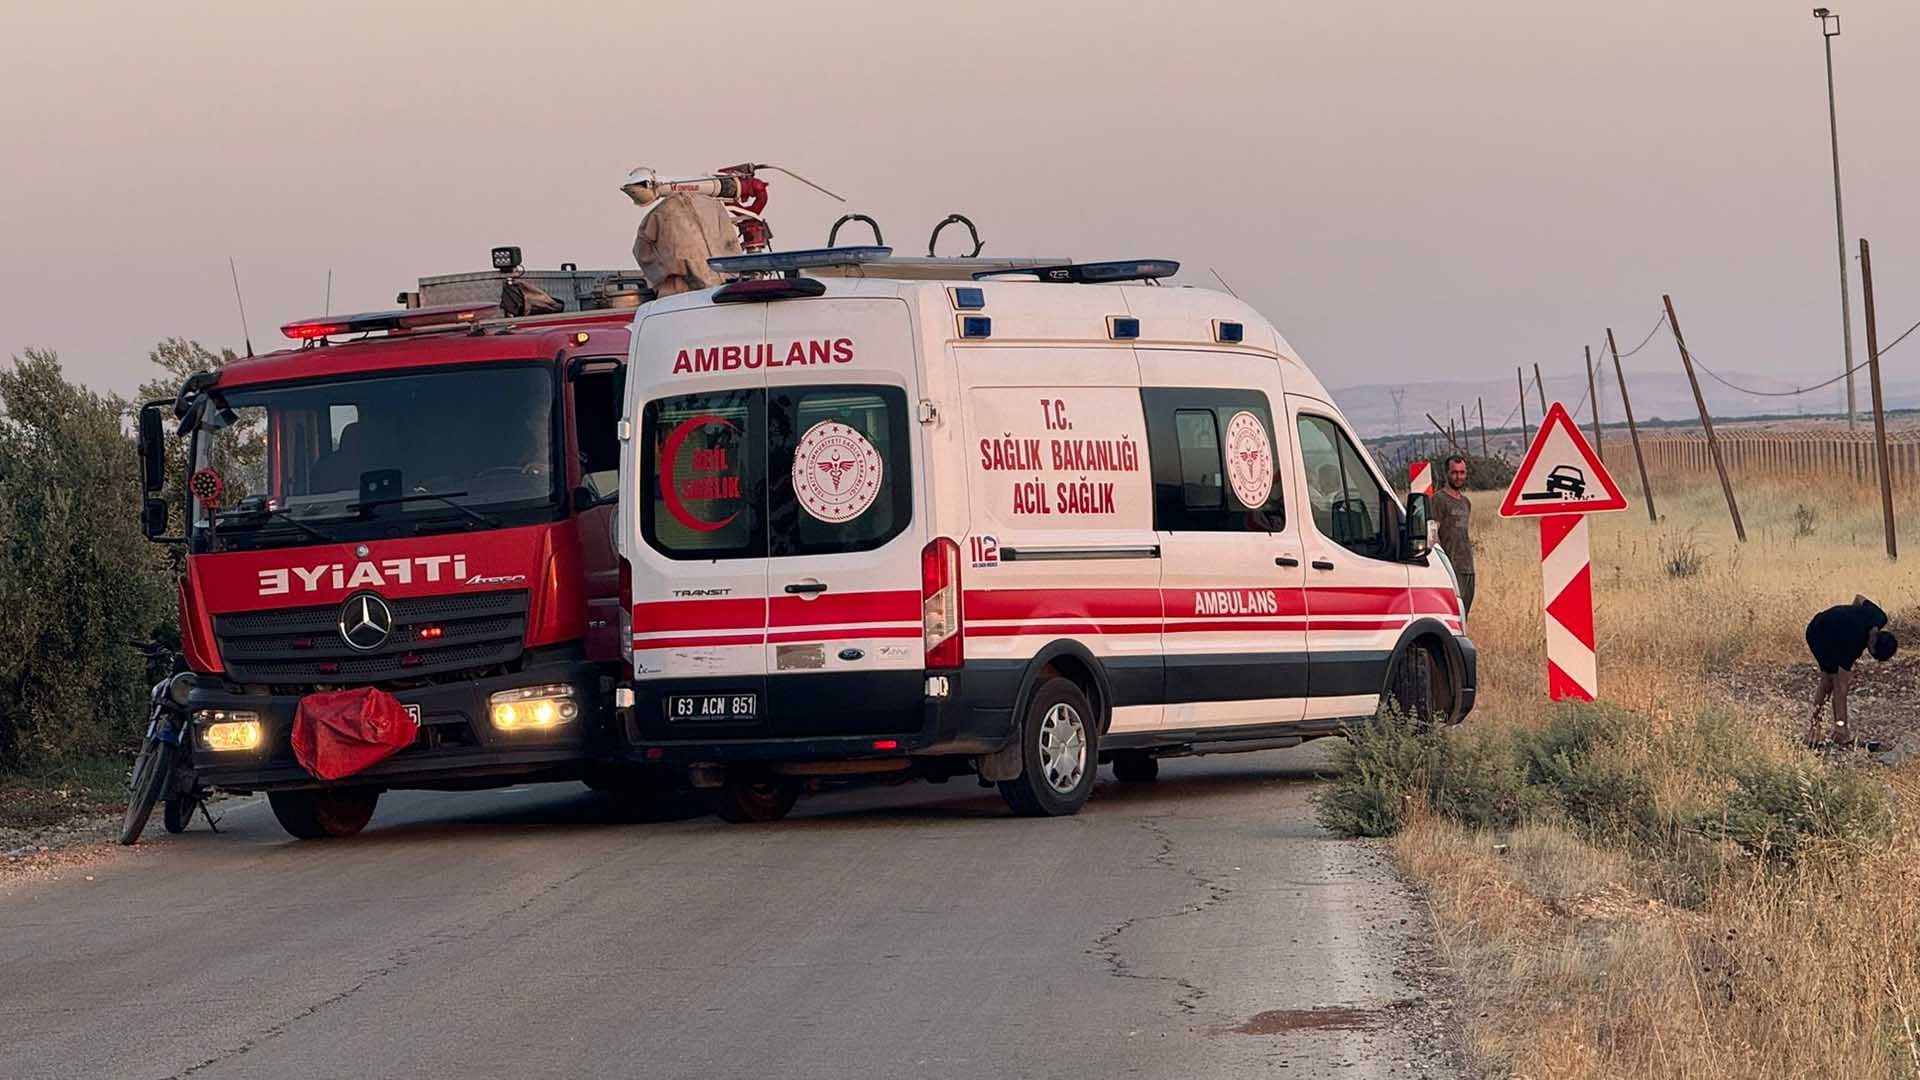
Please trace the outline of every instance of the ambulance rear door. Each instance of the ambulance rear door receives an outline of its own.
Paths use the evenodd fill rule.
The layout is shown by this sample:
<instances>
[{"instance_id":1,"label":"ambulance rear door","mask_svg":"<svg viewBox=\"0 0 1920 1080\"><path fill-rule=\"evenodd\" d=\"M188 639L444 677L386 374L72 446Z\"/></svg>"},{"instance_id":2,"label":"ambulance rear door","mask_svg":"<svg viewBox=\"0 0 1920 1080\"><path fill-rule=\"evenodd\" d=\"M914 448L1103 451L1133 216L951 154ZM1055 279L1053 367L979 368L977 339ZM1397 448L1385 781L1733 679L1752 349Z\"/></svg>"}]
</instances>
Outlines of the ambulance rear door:
<instances>
[{"instance_id":1,"label":"ambulance rear door","mask_svg":"<svg viewBox=\"0 0 1920 1080\"><path fill-rule=\"evenodd\" d=\"M767 734L780 739L912 733L922 725L925 701L920 552L925 542L927 511L920 427L915 418L919 380L916 340L907 302L896 296L833 296L767 305L766 423L767 431L768 620L763 665L768 675Z\"/></svg>"},{"instance_id":2,"label":"ambulance rear door","mask_svg":"<svg viewBox=\"0 0 1920 1080\"><path fill-rule=\"evenodd\" d=\"M684 307L645 315L639 321L629 367L627 419L636 427L623 457L622 550L631 578L631 654L636 686L635 721L641 737L650 740L751 737L764 730L767 603L767 527L764 494L767 433L764 366L748 367L744 357L765 352L764 305Z\"/></svg>"}]
</instances>

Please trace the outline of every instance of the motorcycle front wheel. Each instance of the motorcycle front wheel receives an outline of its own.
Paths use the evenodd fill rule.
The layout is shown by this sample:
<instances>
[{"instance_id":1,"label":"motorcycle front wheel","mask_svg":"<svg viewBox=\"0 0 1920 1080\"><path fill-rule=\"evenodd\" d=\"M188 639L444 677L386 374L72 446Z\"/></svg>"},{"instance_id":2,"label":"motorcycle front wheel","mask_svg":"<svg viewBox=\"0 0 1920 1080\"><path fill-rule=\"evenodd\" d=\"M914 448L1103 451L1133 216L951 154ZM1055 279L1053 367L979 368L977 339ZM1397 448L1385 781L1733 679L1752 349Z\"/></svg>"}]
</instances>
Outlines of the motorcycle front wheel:
<instances>
[{"instance_id":1,"label":"motorcycle front wheel","mask_svg":"<svg viewBox=\"0 0 1920 1080\"><path fill-rule=\"evenodd\" d=\"M161 740L148 739L136 760L130 785L130 799L119 836L119 844L132 845L138 841L162 792L170 778L177 747Z\"/></svg>"}]
</instances>

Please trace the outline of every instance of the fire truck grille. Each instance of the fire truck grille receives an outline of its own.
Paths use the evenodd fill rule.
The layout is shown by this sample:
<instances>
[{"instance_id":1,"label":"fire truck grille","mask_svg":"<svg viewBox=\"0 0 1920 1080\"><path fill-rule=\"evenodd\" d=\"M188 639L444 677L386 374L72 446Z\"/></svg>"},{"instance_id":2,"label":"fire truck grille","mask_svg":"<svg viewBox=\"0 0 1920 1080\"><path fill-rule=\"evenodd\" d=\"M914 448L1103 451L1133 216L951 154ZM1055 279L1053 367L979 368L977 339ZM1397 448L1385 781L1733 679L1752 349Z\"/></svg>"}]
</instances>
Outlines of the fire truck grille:
<instances>
[{"instance_id":1,"label":"fire truck grille","mask_svg":"<svg viewBox=\"0 0 1920 1080\"><path fill-rule=\"evenodd\" d=\"M340 631L341 606L331 605L213 617L214 631L229 678L239 682L287 684L324 683L369 683L424 677L511 662L522 653L529 596L524 590L387 600L394 620L387 640L374 650L358 651L347 644Z\"/></svg>"}]
</instances>

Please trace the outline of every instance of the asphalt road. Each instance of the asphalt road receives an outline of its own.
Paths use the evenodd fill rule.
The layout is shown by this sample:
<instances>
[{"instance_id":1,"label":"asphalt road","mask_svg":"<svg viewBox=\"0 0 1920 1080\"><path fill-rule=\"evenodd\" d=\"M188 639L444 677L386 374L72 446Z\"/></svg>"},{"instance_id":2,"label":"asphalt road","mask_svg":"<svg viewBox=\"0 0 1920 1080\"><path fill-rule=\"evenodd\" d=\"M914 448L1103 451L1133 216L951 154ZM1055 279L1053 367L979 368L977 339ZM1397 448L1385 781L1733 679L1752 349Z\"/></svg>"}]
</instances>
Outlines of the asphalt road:
<instances>
[{"instance_id":1,"label":"asphalt road","mask_svg":"<svg viewBox=\"0 0 1920 1080\"><path fill-rule=\"evenodd\" d=\"M1321 754L1312 748L1165 763L1157 784L1101 783L1087 809L1071 820L1018 820L969 779L809 796L785 823L738 827L707 816L669 824L622 824L602 798L571 784L465 794L389 793L366 834L346 842L291 842L259 801L230 807L217 837L204 828L160 839L0 891L0 1077L718 1077L722 1078L1420 1076L1448 1074L1435 1045L1445 1018L1416 973L1421 918L1374 850L1321 835L1307 799Z\"/></svg>"}]
</instances>

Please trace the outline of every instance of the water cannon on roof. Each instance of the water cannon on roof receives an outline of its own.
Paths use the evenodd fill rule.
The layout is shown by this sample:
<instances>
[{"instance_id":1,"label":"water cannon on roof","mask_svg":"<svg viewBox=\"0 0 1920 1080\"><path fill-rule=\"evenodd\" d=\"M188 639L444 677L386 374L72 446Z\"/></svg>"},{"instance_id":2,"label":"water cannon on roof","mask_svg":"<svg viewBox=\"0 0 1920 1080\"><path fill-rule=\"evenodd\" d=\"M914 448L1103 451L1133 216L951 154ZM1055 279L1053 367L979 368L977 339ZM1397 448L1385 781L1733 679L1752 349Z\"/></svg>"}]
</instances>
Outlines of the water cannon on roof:
<instances>
[{"instance_id":1,"label":"water cannon on roof","mask_svg":"<svg viewBox=\"0 0 1920 1080\"><path fill-rule=\"evenodd\" d=\"M669 195L682 194L719 200L736 230L742 253L770 251L772 230L762 215L770 199L768 183L758 174L777 173L787 176L841 203L846 202L845 198L808 179L780 166L763 163L744 163L717 169L710 173L662 177L656 169L644 166L634 168L627 175L620 189L637 205L650 210Z\"/></svg>"}]
</instances>

